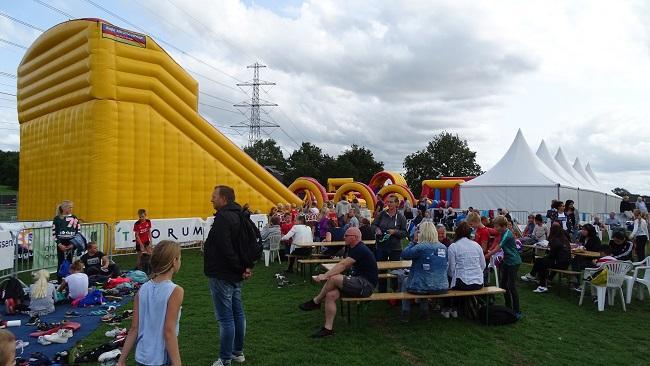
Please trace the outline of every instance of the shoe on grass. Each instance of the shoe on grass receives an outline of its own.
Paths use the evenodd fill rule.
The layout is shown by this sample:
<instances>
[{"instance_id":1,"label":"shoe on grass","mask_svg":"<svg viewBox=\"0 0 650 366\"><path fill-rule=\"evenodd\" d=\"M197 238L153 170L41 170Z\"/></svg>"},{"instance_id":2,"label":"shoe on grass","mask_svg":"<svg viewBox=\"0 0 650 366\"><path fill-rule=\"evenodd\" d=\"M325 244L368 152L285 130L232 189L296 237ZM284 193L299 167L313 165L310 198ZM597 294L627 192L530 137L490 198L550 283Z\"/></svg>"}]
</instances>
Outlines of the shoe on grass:
<instances>
[{"instance_id":1,"label":"shoe on grass","mask_svg":"<svg viewBox=\"0 0 650 366\"><path fill-rule=\"evenodd\" d=\"M109 361L118 359L121 355L121 351L118 349L114 349L114 350L103 353L98 357L98 361L103 363Z\"/></svg>"},{"instance_id":2,"label":"shoe on grass","mask_svg":"<svg viewBox=\"0 0 650 366\"><path fill-rule=\"evenodd\" d=\"M121 328L117 327L113 329L106 332L105 331L105 336L108 337L113 338L123 333L126 333L126 328Z\"/></svg>"},{"instance_id":3,"label":"shoe on grass","mask_svg":"<svg viewBox=\"0 0 650 366\"><path fill-rule=\"evenodd\" d=\"M450 313L451 313L450 309L443 309L440 313L443 317L448 319L450 317Z\"/></svg>"},{"instance_id":4,"label":"shoe on grass","mask_svg":"<svg viewBox=\"0 0 650 366\"><path fill-rule=\"evenodd\" d=\"M309 300L299 305L299 308L304 311L308 311L320 309L320 304L315 303L312 298Z\"/></svg>"},{"instance_id":5,"label":"shoe on grass","mask_svg":"<svg viewBox=\"0 0 650 366\"><path fill-rule=\"evenodd\" d=\"M452 318L456 318L458 317L458 313L457 310L453 309L455 310L451 310L449 313Z\"/></svg>"},{"instance_id":6,"label":"shoe on grass","mask_svg":"<svg viewBox=\"0 0 650 366\"><path fill-rule=\"evenodd\" d=\"M571 289L577 292L580 293L582 292L582 288L579 286L575 286L577 287L574 287Z\"/></svg>"},{"instance_id":7,"label":"shoe on grass","mask_svg":"<svg viewBox=\"0 0 650 366\"><path fill-rule=\"evenodd\" d=\"M322 338L326 337L331 336L335 333L334 332L333 330L330 330L324 327L323 327L315 333L310 336L313 338Z\"/></svg>"},{"instance_id":8,"label":"shoe on grass","mask_svg":"<svg viewBox=\"0 0 650 366\"><path fill-rule=\"evenodd\" d=\"M544 293L548 292L548 288L544 286L539 286L534 290L533 291L533 292L538 293Z\"/></svg>"},{"instance_id":9,"label":"shoe on grass","mask_svg":"<svg viewBox=\"0 0 650 366\"><path fill-rule=\"evenodd\" d=\"M245 362L245 357L243 353L239 354L233 354L231 360L232 362L241 363Z\"/></svg>"},{"instance_id":10,"label":"shoe on grass","mask_svg":"<svg viewBox=\"0 0 650 366\"><path fill-rule=\"evenodd\" d=\"M231 361L230 360L226 361L221 360L223 359L219 359L213 363L212 366L229 366L231 365Z\"/></svg>"},{"instance_id":11,"label":"shoe on grass","mask_svg":"<svg viewBox=\"0 0 650 366\"><path fill-rule=\"evenodd\" d=\"M531 282L536 280L536 277L530 274L531 273L527 273L523 276L521 276L521 280L528 282Z\"/></svg>"}]
</instances>

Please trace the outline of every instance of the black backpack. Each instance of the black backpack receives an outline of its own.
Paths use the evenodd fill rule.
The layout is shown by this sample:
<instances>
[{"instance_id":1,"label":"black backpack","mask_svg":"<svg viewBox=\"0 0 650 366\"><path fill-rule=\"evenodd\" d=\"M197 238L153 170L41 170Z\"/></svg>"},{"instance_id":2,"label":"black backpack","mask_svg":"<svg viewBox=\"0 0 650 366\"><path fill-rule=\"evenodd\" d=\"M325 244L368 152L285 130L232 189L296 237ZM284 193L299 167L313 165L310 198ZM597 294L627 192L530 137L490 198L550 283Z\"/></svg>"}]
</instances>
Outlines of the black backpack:
<instances>
[{"instance_id":1,"label":"black backpack","mask_svg":"<svg viewBox=\"0 0 650 366\"><path fill-rule=\"evenodd\" d=\"M480 323L487 325L503 325L515 323L517 319L515 312L511 309L505 306L499 305L490 305L488 313L488 319L486 319L486 313L484 305L479 309L479 317Z\"/></svg>"},{"instance_id":2,"label":"black backpack","mask_svg":"<svg viewBox=\"0 0 650 366\"><path fill-rule=\"evenodd\" d=\"M252 268L256 262L262 257L263 252L263 248L260 231L250 218L250 215L246 212L242 212L239 214L240 220L240 227L238 245L239 257L242 263L245 268Z\"/></svg>"}]
</instances>

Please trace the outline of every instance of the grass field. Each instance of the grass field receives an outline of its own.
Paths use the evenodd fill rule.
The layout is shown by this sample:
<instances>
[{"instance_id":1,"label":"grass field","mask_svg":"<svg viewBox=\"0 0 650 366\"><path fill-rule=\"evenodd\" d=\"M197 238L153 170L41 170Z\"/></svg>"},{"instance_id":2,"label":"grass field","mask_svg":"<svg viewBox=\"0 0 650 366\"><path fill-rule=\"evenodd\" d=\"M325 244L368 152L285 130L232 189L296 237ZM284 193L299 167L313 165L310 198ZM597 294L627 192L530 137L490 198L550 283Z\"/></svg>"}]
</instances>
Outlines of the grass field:
<instances>
[{"instance_id":1,"label":"grass field","mask_svg":"<svg viewBox=\"0 0 650 366\"><path fill-rule=\"evenodd\" d=\"M334 337L314 341L308 336L322 325L322 312L301 312L296 305L312 297L319 288L295 275L289 278L296 284L278 289L273 274L285 268L277 263L268 268L261 266L255 268L253 278L244 285L244 297L247 325L245 353L248 365L475 365L643 365L650 359L650 299L642 303L635 299L624 313L619 303L600 313L590 300L578 308L578 294L569 292L564 281L561 287L555 283L549 294L533 294L533 284L519 283L519 290L524 319L515 325L488 327L463 319L445 319L436 314L430 321L412 320L408 325L398 322L399 308L383 303L372 303L360 321L348 325L343 318L337 317ZM219 346L218 330L206 280L202 272L202 257L197 250L183 251L182 268L174 280L185 289L179 338L183 363L187 365L210 365L217 358ZM106 341L103 332L110 328L103 326L83 343L86 348ZM116 260L125 268L133 267L134 257L120 257ZM522 273L530 267L521 267Z\"/></svg>"}]
</instances>

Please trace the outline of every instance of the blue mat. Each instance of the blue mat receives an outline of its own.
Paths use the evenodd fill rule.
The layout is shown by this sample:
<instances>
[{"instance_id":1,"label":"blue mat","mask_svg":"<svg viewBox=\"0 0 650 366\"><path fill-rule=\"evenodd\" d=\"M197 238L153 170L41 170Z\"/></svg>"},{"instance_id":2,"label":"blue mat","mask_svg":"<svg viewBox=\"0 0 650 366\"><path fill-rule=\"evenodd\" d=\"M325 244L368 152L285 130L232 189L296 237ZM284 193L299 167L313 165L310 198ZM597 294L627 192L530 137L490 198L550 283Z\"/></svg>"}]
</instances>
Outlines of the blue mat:
<instances>
[{"instance_id":1,"label":"blue mat","mask_svg":"<svg viewBox=\"0 0 650 366\"><path fill-rule=\"evenodd\" d=\"M101 322L101 315L89 315L90 312L105 309L100 306L96 306L84 308L73 308L71 304L62 304L56 306L55 312L42 317L41 320L50 323L65 320L81 324L80 330L75 331L73 336L67 343L63 344L52 343L51 345L44 346L38 343L36 338L28 335L39 330L34 326L28 326L24 324L29 320L29 316L25 315L9 315L3 316L4 320L16 320L20 319L23 324L19 327L11 327L6 329L14 334L17 340L19 339L30 343L24 350L22 357L26 358L33 353L40 352L51 358L58 352L68 350L73 347L97 329ZM70 318L65 318L65 311L74 310L82 316ZM132 297L123 297L118 306L125 305L131 301ZM122 327L130 327L130 320L122 321ZM17 356L20 356L20 348L16 352ZM107 343L110 339L106 338Z\"/></svg>"}]
</instances>

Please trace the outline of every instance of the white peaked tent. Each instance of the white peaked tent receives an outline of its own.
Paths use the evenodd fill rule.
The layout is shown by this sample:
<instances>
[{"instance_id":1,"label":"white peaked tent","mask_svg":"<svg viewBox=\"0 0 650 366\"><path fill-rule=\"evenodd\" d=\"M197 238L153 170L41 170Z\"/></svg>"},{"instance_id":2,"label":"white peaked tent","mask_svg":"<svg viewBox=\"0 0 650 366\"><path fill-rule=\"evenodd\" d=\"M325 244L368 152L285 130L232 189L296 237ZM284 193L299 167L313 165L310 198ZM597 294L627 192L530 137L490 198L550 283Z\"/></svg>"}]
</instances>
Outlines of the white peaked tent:
<instances>
[{"instance_id":1,"label":"white peaked tent","mask_svg":"<svg viewBox=\"0 0 650 366\"><path fill-rule=\"evenodd\" d=\"M569 164L560 148L554 159L543 141L535 154L531 150L520 129L512 144L503 157L487 172L461 185L460 189L461 207L465 208L471 206L481 209L507 208L511 211L544 212L550 208L551 201L555 199L564 200L572 199L580 212L601 213L617 209L620 202L615 200L613 194L605 194L597 183L592 183L593 177L579 164L585 176L580 173Z\"/></svg>"}]
</instances>

